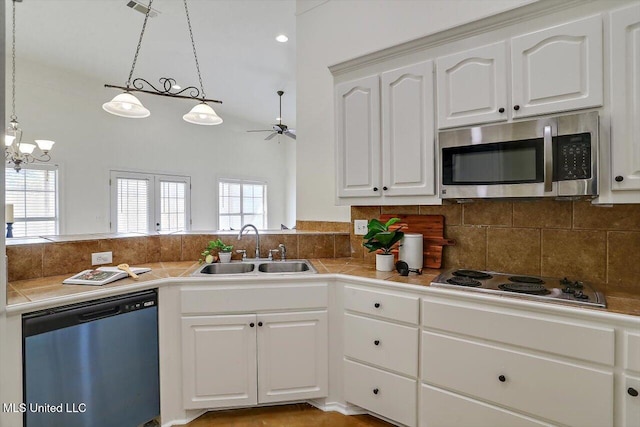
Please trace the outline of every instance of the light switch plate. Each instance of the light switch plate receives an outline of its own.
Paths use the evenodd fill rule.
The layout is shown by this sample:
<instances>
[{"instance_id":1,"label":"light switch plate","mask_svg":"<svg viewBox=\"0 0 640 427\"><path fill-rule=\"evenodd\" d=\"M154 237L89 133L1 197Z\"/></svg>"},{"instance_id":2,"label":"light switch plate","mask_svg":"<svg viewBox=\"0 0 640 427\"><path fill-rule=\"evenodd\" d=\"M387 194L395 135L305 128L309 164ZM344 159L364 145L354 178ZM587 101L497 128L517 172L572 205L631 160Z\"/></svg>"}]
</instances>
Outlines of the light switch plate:
<instances>
[{"instance_id":1,"label":"light switch plate","mask_svg":"<svg viewBox=\"0 0 640 427\"><path fill-rule=\"evenodd\" d=\"M112 264L112 259L113 259L111 250L107 252L93 253L92 254L92 265Z\"/></svg>"},{"instance_id":2,"label":"light switch plate","mask_svg":"<svg viewBox=\"0 0 640 427\"><path fill-rule=\"evenodd\" d=\"M357 235L366 235L368 231L367 227L368 221L366 220L354 220L354 234Z\"/></svg>"}]
</instances>

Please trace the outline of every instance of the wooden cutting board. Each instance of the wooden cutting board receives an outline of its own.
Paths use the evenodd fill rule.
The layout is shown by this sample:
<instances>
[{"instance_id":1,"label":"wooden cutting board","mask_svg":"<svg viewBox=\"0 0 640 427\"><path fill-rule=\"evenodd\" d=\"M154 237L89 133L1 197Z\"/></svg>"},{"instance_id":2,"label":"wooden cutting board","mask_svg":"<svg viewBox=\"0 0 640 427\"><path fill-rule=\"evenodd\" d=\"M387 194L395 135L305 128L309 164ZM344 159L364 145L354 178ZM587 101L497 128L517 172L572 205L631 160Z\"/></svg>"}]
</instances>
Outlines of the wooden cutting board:
<instances>
[{"instance_id":1,"label":"wooden cutting board","mask_svg":"<svg viewBox=\"0 0 640 427\"><path fill-rule=\"evenodd\" d=\"M380 216L380 221L384 223L390 219L396 217L402 219L391 228L402 226L402 232L419 233L423 235L423 266L429 268L441 268L442 264L442 258L443 246L450 245L455 245L455 240L444 238L444 216L440 215L412 215L390 214L385 214ZM394 248L393 252L397 254L398 250Z\"/></svg>"}]
</instances>

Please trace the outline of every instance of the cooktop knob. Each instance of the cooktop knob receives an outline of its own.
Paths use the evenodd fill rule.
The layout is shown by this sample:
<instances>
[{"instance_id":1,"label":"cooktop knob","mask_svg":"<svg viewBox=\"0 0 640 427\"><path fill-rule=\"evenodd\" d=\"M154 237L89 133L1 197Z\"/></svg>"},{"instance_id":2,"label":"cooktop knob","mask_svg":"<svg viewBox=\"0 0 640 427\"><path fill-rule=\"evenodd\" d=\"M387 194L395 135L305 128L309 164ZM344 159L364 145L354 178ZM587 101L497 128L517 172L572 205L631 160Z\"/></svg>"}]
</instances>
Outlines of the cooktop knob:
<instances>
[{"instance_id":1,"label":"cooktop knob","mask_svg":"<svg viewBox=\"0 0 640 427\"><path fill-rule=\"evenodd\" d=\"M568 286L562 289L563 294L564 293L567 293L572 294L576 291L574 289Z\"/></svg>"},{"instance_id":2,"label":"cooktop knob","mask_svg":"<svg viewBox=\"0 0 640 427\"><path fill-rule=\"evenodd\" d=\"M570 285L573 283L566 277L564 277L561 281L560 279L560 284L565 285Z\"/></svg>"},{"instance_id":3,"label":"cooktop knob","mask_svg":"<svg viewBox=\"0 0 640 427\"><path fill-rule=\"evenodd\" d=\"M574 287L578 289L582 289L584 287L583 283L579 281L575 281L573 285Z\"/></svg>"}]
</instances>

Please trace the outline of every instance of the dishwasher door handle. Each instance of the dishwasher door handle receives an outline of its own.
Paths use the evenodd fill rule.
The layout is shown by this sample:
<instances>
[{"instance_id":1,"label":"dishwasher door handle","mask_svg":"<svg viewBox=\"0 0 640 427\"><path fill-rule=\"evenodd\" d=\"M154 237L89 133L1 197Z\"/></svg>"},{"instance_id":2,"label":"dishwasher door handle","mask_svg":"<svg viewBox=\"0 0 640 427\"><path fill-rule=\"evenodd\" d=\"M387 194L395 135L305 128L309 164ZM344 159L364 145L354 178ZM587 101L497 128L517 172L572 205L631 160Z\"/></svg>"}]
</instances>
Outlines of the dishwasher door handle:
<instances>
[{"instance_id":1,"label":"dishwasher door handle","mask_svg":"<svg viewBox=\"0 0 640 427\"><path fill-rule=\"evenodd\" d=\"M78 317L79 322L83 323L116 315L121 313L121 309L120 304L112 307L102 310L79 314Z\"/></svg>"}]
</instances>

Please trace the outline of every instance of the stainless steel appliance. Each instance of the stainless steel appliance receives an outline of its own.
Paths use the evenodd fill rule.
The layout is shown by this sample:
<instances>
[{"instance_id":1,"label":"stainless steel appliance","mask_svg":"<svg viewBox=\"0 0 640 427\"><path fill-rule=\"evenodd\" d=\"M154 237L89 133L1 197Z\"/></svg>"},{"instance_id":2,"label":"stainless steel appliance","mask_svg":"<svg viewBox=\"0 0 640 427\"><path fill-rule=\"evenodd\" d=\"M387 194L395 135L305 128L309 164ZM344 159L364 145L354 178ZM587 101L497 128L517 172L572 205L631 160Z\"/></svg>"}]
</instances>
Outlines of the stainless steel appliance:
<instances>
[{"instance_id":1,"label":"stainless steel appliance","mask_svg":"<svg viewBox=\"0 0 640 427\"><path fill-rule=\"evenodd\" d=\"M597 112L542 118L534 120L483 126L439 132L440 166L440 196L444 199L559 197L582 198L595 198L598 194L598 172L599 122Z\"/></svg>"},{"instance_id":2,"label":"stainless steel appliance","mask_svg":"<svg viewBox=\"0 0 640 427\"><path fill-rule=\"evenodd\" d=\"M480 292L521 297L527 299L550 302L559 302L580 305L587 305L599 307L606 307L606 302L603 294L595 290L589 283L568 279L567 277L559 278L528 276L494 272L459 269L444 272L435 278L431 285L435 287L442 287L467 291Z\"/></svg>"},{"instance_id":3,"label":"stainless steel appliance","mask_svg":"<svg viewBox=\"0 0 640 427\"><path fill-rule=\"evenodd\" d=\"M148 422L160 414L157 309L157 292L152 290L31 313L23 316L23 367L24 427L114 427L134 427Z\"/></svg>"}]
</instances>

